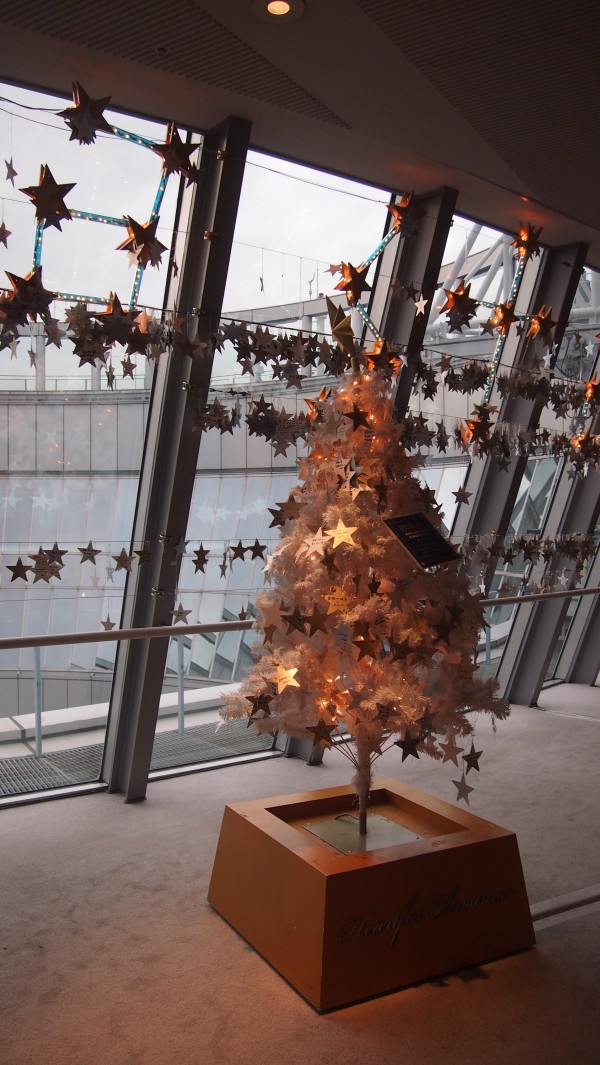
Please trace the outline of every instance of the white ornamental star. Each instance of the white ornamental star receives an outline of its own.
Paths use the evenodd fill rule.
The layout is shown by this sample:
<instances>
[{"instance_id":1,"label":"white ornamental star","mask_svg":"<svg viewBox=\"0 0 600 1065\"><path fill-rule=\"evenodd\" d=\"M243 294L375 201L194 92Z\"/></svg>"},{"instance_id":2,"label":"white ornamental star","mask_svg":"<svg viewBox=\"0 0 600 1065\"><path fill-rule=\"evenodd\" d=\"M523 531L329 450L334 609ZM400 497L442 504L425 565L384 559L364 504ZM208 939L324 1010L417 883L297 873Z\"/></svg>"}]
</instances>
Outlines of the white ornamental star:
<instances>
[{"instance_id":1,"label":"white ornamental star","mask_svg":"<svg viewBox=\"0 0 600 1065\"><path fill-rule=\"evenodd\" d=\"M428 300L424 299L422 293L418 300L415 300L416 315L424 315Z\"/></svg>"},{"instance_id":2,"label":"white ornamental star","mask_svg":"<svg viewBox=\"0 0 600 1065\"><path fill-rule=\"evenodd\" d=\"M294 678L299 669L295 668L285 669L284 665L279 665L275 673L268 678L270 680L276 683L278 694L281 694L284 689L288 686L300 687L299 683Z\"/></svg>"},{"instance_id":3,"label":"white ornamental star","mask_svg":"<svg viewBox=\"0 0 600 1065\"><path fill-rule=\"evenodd\" d=\"M191 610L184 610L181 601L178 606L177 610L172 612L173 619L173 623L176 624L180 622L184 624L188 624L187 619L188 616L191 612Z\"/></svg>"},{"instance_id":4,"label":"white ornamental star","mask_svg":"<svg viewBox=\"0 0 600 1065\"><path fill-rule=\"evenodd\" d=\"M355 545L351 535L357 530L357 527L349 527L345 525L341 518L338 521L336 528L332 529L324 529L326 536L333 538L333 542L332 546L334 549L342 543L346 543L350 545Z\"/></svg>"}]
</instances>

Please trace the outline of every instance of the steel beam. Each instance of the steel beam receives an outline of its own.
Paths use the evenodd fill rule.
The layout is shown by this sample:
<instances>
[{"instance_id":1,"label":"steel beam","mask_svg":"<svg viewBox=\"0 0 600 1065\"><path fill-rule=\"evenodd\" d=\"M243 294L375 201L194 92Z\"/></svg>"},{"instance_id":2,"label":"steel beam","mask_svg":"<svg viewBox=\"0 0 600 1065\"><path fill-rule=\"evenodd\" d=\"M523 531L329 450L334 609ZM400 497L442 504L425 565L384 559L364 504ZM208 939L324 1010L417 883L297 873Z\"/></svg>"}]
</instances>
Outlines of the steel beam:
<instances>
[{"instance_id":1,"label":"steel beam","mask_svg":"<svg viewBox=\"0 0 600 1065\"><path fill-rule=\"evenodd\" d=\"M600 673L600 640L597 636L600 632L600 594L591 599L581 598L560 655L558 666L563 675L562 679L567 683L593 685L597 684ZM600 550L598 550L588 577L588 583L596 588L600 579Z\"/></svg>"},{"instance_id":2,"label":"steel beam","mask_svg":"<svg viewBox=\"0 0 600 1065\"><path fill-rule=\"evenodd\" d=\"M498 675L501 690L509 701L524 705L535 706L546 677L554 648L568 611L569 601L556 599L518 608L503 654ZM543 536L553 538L570 533L591 533L595 530L600 513L600 472L592 471L584 478L571 479L566 464L562 470L543 530ZM596 599L590 610L583 608L582 618L588 613L588 624L580 631L578 645L582 663L587 661L587 674L596 660L596 677L600 666L598 655L598 642L595 637L589 640L593 647L584 652L586 633L589 639L595 631L589 624L598 610L598 603ZM532 572L532 582L541 582L547 570L557 566L553 559L549 564L539 563ZM574 587L577 580L574 564L570 563L570 587ZM600 428L600 416L596 416L590 431L595 434ZM588 582L592 583L598 574L588 574Z\"/></svg>"},{"instance_id":3,"label":"steel beam","mask_svg":"<svg viewBox=\"0 0 600 1065\"><path fill-rule=\"evenodd\" d=\"M508 470L501 470L492 458L471 462L464 486L473 496L470 506L460 504L455 515L452 531L453 539L493 531L503 536L508 528L527 461L527 456L516 456L510 462ZM531 315L537 313L543 305L552 309L552 317L556 321L555 342L557 351L562 339L587 253L587 245L577 244L572 246L549 249L545 252L535 281L531 284L533 262L527 264L516 305L516 313ZM498 422L515 424L529 431L537 428L545 400L541 396L532 400L516 397L506 397L499 403ZM504 358L515 368L526 368L532 363L532 345L524 330L520 339L512 329L506 342ZM489 588L493 573L490 569L486 583Z\"/></svg>"},{"instance_id":4,"label":"steel beam","mask_svg":"<svg viewBox=\"0 0 600 1065\"><path fill-rule=\"evenodd\" d=\"M200 434L193 431L196 404L207 396L212 368L212 357L193 360L182 352L183 336L175 332L173 353L159 361L151 406L131 544L152 543L154 556L150 565L137 567L127 578L121 626L128 628L160 626L172 623L181 557L174 548L185 536L198 459ZM245 119L230 118L205 135L201 154L199 183L186 191L190 199L190 211L183 255L177 254L180 267L178 289L166 306L176 306L178 316L197 315L199 341L208 343L220 317L251 126ZM127 802L140 801L145 797L169 641L165 638L152 641L139 639L119 646L115 667L109 724L102 775L111 791L124 793Z\"/></svg>"},{"instance_id":5,"label":"steel beam","mask_svg":"<svg viewBox=\"0 0 600 1065\"><path fill-rule=\"evenodd\" d=\"M420 214L416 236L400 236L398 241L390 241L379 260L369 313L388 343L401 345L405 350L406 363L399 375L396 396L396 409L403 412L408 406L415 374L412 362L419 357L423 346L431 303L436 290L449 230L451 226L458 193L453 189L444 187L431 193L415 197L415 205ZM411 284L427 302L427 311L423 314L416 314L414 301L403 291L398 296L392 287L396 283L407 286Z\"/></svg>"}]
</instances>

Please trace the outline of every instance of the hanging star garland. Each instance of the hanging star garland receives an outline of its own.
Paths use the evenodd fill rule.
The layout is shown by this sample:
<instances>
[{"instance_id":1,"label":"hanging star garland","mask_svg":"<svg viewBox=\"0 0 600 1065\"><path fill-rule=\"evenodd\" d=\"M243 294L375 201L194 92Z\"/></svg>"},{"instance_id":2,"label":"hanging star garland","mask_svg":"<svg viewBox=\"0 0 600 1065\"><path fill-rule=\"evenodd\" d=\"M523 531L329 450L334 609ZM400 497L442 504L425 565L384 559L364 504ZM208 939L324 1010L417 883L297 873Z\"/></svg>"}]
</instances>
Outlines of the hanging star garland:
<instances>
[{"instance_id":1,"label":"hanging star garland","mask_svg":"<svg viewBox=\"0 0 600 1065\"><path fill-rule=\"evenodd\" d=\"M173 619L173 624L182 623L187 625L188 623L187 619L192 610L184 610L181 600L176 610L171 612Z\"/></svg>"},{"instance_id":2,"label":"hanging star garland","mask_svg":"<svg viewBox=\"0 0 600 1065\"><path fill-rule=\"evenodd\" d=\"M468 326L479 305L477 301L470 297L470 284L466 286L461 282L455 290L445 289L446 303L442 306L440 313L447 312L447 317L450 332L457 331L462 332L463 326Z\"/></svg>"},{"instance_id":3,"label":"hanging star garland","mask_svg":"<svg viewBox=\"0 0 600 1065\"><path fill-rule=\"evenodd\" d=\"M529 223L525 225L521 224L518 237L512 242L511 246L516 248L519 258L526 262L529 258L540 255L540 248L539 239L542 231L542 227L536 228L533 224Z\"/></svg>"},{"instance_id":4,"label":"hanging star garland","mask_svg":"<svg viewBox=\"0 0 600 1065\"><path fill-rule=\"evenodd\" d=\"M6 180L11 182L11 183L14 188L14 178L17 176L17 172L13 165L13 161L12 156L10 160L5 160L6 172Z\"/></svg>"},{"instance_id":5,"label":"hanging star garland","mask_svg":"<svg viewBox=\"0 0 600 1065\"><path fill-rule=\"evenodd\" d=\"M6 248L8 239L11 235L11 231L9 231L3 221L0 225L0 241Z\"/></svg>"},{"instance_id":6,"label":"hanging star garland","mask_svg":"<svg viewBox=\"0 0 600 1065\"><path fill-rule=\"evenodd\" d=\"M184 145L174 122L170 122L168 126L166 140L164 144L156 143L151 144L151 149L163 159L163 173L168 176L172 173L179 173L186 177L189 183L197 179L197 172L191 162L191 157L198 148L198 144L188 144Z\"/></svg>"},{"instance_id":7,"label":"hanging star garland","mask_svg":"<svg viewBox=\"0 0 600 1065\"><path fill-rule=\"evenodd\" d=\"M35 186L26 187L19 190L31 199L36 209L36 218L39 222L43 222L43 228L55 227L61 230L61 220L71 220L72 216L64 201L64 197L75 187L75 183L57 184L48 166L44 164L41 166L39 184Z\"/></svg>"},{"instance_id":8,"label":"hanging star garland","mask_svg":"<svg viewBox=\"0 0 600 1065\"><path fill-rule=\"evenodd\" d=\"M42 267L37 267L23 278L13 273L6 272L13 291L6 297L0 298L0 312L5 323L9 325L25 325L28 317L35 322L38 315L44 320L48 319L50 305L55 298L56 294L44 288L42 281Z\"/></svg>"},{"instance_id":9,"label":"hanging star garland","mask_svg":"<svg viewBox=\"0 0 600 1065\"><path fill-rule=\"evenodd\" d=\"M369 265L356 268L350 263L342 263L343 278L335 287L337 291L345 291L349 305L355 306L359 301L363 291L371 291L371 287L366 280L366 274L368 273Z\"/></svg>"},{"instance_id":10,"label":"hanging star garland","mask_svg":"<svg viewBox=\"0 0 600 1065\"><path fill-rule=\"evenodd\" d=\"M131 254L133 260L138 262L145 268L148 264L156 267L160 264L162 253L168 249L156 238L156 230L159 223L159 216L144 224L137 223L131 216L126 216L128 235L127 239L117 246L117 250L126 251Z\"/></svg>"},{"instance_id":11,"label":"hanging star garland","mask_svg":"<svg viewBox=\"0 0 600 1065\"><path fill-rule=\"evenodd\" d=\"M88 145L95 142L97 132L113 133L113 128L103 116L103 112L110 102L110 96L95 100L90 98L79 82L73 82L73 106L61 111L57 112L58 117L64 118L66 124L71 130L70 140L77 140L79 144Z\"/></svg>"}]
</instances>

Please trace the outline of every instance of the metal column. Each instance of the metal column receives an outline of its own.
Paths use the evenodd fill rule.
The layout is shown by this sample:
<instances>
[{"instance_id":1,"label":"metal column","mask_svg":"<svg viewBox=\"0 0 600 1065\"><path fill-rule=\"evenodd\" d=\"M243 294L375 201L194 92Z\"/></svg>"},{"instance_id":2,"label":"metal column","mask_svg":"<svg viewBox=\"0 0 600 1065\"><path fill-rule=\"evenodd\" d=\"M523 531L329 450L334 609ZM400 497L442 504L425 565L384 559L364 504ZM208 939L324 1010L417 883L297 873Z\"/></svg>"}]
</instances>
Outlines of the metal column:
<instances>
[{"instance_id":1,"label":"metal column","mask_svg":"<svg viewBox=\"0 0 600 1065\"><path fill-rule=\"evenodd\" d=\"M506 644L498 675L501 688L508 700L521 705L535 706L546 676L553 651L568 610L569 600L556 599L519 607ZM587 533L594 531L600 512L600 472L592 471L583 479L570 480L567 467L563 469L544 528L544 535L553 537L572 532ZM532 575L536 583L542 579L546 566L539 562ZM598 641L594 637L589 662L596 661L598 670ZM575 580L574 564L570 563L571 587ZM591 431L595 434L600 426L595 423ZM588 627L587 631L591 636L593 629ZM597 599L594 605L598 611Z\"/></svg>"},{"instance_id":2,"label":"metal column","mask_svg":"<svg viewBox=\"0 0 600 1065\"><path fill-rule=\"evenodd\" d=\"M516 456L511 461L507 471L501 470L492 458L471 463L465 484L466 489L474 495L470 507L462 504L458 507L452 531L454 538L493 531L504 536L509 524L527 460L526 456ZM528 263L517 306L518 314L536 314L543 305L552 309L552 317L556 320L555 341L557 348L562 339L587 253L587 245L578 244L571 246L550 249L546 251L526 307L522 305L523 297L527 297L527 273L534 264ZM499 405L498 421L516 424L528 431L537 427L544 402L542 397L531 400L518 397L506 397ZM505 349L511 355L510 346L514 345L513 368L525 368L531 364L531 342L524 331L519 340L511 329ZM492 574L491 570L488 575L488 587Z\"/></svg>"},{"instance_id":3,"label":"metal column","mask_svg":"<svg viewBox=\"0 0 600 1065\"><path fill-rule=\"evenodd\" d=\"M208 393L213 357L193 360L182 352L183 336L175 333L173 355L160 359L149 418L132 542L153 544L152 564L138 567L127 578L121 626L135 628L171 624L181 559L173 547L185 537L195 477L201 434L193 431L196 406ZM200 166L200 182L186 191L192 200L183 257L177 252L180 269L178 291L168 305L175 305L179 316L196 312L198 317L198 341L208 343L220 317L251 126L248 121L231 117L204 137ZM143 639L120 645L115 666L113 691L103 773L111 791L122 792L130 803L145 797L169 641L165 638L151 641Z\"/></svg>"},{"instance_id":4,"label":"metal column","mask_svg":"<svg viewBox=\"0 0 600 1065\"><path fill-rule=\"evenodd\" d=\"M396 396L397 409L403 411L408 405L415 374L411 362L420 356L432 301L437 287L444 252L458 194L455 189L445 188L415 198L415 205L420 214L417 232L413 238L400 236L398 244L394 240L388 245L380 259L369 313L375 322L380 322L380 331L390 344L398 344L405 348L406 365L401 369ZM415 314L415 303L402 292L398 297L391 287L396 282L405 285L412 285L428 301L426 314Z\"/></svg>"}]
</instances>

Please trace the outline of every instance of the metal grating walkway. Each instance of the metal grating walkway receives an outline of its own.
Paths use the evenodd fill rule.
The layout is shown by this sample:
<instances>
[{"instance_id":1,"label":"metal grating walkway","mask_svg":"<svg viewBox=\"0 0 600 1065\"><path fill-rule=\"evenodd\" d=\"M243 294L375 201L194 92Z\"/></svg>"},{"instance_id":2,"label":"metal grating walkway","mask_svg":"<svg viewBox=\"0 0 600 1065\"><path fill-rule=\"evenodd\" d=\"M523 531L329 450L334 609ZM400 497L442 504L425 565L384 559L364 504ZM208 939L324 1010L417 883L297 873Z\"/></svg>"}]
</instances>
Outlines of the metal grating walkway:
<instances>
[{"instance_id":1,"label":"metal grating walkway","mask_svg":"<svg viewBox=\"0 0 600 1065\"><path fill-rule=\"evenodd\" d=\"M187 728L183 735L173 732L156 733L150 770L152 771L268 751L273 748L274 739L268 735L258 736L242 721L228 723L216 731L215 723ZM36 759L34 754L0 760L0 797L15 795L92 782L99 779L103 749L102 743L48 754Z\"/></svg>"}]
</instances>

